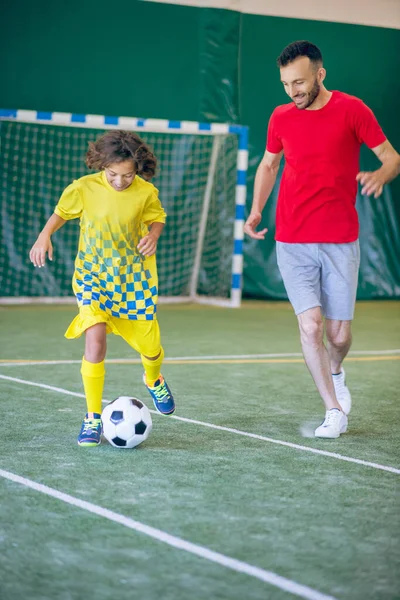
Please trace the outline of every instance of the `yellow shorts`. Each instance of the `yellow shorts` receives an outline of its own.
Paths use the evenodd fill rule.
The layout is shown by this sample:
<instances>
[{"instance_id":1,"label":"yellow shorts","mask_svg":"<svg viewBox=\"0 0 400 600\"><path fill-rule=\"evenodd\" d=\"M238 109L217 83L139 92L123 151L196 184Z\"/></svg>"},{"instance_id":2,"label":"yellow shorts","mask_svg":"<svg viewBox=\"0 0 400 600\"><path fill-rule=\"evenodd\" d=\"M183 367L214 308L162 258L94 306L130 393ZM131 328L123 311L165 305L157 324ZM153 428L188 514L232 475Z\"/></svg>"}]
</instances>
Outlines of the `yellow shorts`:
<instances>
[{"instance_id":1,"label":"yellow shorts","mask_svg":"<svg viewBox=\"0 0 400 600\"><path fill-rule=\"evenodd\" d=\"M68 328L65 334L65 338L72 339L79 338L87 329L99 323L106 323L106 332L121 336L135 351L148 357L153 357L158 355L161 349L160 331L158 321L154 319L150 321L142 320L131 320L114 317L100 310L91 308L90 306L83 306Z\"/></svg>"}]
</instances>

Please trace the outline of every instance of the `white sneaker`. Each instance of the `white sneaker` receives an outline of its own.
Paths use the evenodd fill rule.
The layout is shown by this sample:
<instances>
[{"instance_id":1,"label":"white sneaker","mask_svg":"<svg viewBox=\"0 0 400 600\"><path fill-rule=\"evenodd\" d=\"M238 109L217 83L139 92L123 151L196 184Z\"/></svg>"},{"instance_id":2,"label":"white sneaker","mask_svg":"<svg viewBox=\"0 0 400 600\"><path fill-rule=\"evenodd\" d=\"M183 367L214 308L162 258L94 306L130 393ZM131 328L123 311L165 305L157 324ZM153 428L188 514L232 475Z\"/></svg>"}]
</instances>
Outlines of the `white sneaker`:
<instances>
[{"instance_id":1,"label":"white sneaker","mask_svg":"<svg viewBox=\"0 0 400 600\"><path fill-rule=\"evenodd\" d=\"M315 430L315 437L333 439L338 438L340 434L345 433L347 429L348 421L347 417L344 412L340 411L337 409L331 409L326 411L325 418L324 422Z\"/></svg>"},{"instance_id":2,"label":"white sneaker","mask_svg":"<svg viewBox=\"0 0 400 600\"><path fill-rule=\"evenodd\" d=\"M350 392L345 382L345 372L343 368L342 368L340 373L336 375L332 375L334 386L336 396L337 400L341 407L343 412L347 415L351 412L352 400Z\"/></svg>"}]
</instances>

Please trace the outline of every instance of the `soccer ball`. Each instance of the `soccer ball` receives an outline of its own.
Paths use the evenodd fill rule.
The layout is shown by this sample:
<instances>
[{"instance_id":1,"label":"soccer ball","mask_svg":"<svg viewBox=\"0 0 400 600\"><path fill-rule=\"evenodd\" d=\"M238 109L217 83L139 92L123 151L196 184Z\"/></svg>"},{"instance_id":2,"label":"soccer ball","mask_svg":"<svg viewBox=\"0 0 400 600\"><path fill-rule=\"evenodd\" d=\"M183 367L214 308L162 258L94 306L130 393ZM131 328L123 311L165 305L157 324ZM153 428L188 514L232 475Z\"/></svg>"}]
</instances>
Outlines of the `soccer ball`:
<instances>
[{"instance_id":1,"label":"soccer ball","mask_svg":"<svg viewBox=\"0 0 400 600\"><path fill-rule=\"evenodd\" d=\"M104 436L109 442L113 446L121 448L134 448L147 439L152 429L152 421L150 412L146 405L138 399L125 396L120 396L106 406L103 411L101 416Z\"/></svg>"}]
</instances>

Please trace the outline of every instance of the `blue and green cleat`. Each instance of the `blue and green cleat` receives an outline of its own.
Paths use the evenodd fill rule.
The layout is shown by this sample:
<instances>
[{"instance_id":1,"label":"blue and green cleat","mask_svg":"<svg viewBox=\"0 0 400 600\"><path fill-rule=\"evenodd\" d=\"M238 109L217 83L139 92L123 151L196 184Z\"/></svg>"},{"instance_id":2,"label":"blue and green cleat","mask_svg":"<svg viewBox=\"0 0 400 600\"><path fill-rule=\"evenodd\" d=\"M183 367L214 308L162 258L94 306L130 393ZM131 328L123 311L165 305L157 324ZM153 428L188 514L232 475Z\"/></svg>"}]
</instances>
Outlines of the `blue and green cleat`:
<instances>
[{"instance_id":1,"label":"blue and green cleat","mask_svg":"<svg viewBox=\"0 0 400 600\"><path fill-rule=\"evenodd\" d=\"M175 404L174 399L170 390L165 380L160 373L159 379L157 379L152 386L147 385L146 376L144 373L143 377L143 381L151 396L155 407L158 412L164 415L168 415L172 414L175 410Z\"/></svg>"},{"instance_id":2,"label":"blue and green cleat","mask_svg":"<svg viewBox=\"0 0 400 600\"><path fill-rule=\"evenodd\" d=\"M101 415L97 413L93 413L93 417L89 417L87 413L84 419L82 425L80 433L78 437L78 445L83 446L98 446L101 442L102 425L101 422Z\"/></svg>"}]
</instances>

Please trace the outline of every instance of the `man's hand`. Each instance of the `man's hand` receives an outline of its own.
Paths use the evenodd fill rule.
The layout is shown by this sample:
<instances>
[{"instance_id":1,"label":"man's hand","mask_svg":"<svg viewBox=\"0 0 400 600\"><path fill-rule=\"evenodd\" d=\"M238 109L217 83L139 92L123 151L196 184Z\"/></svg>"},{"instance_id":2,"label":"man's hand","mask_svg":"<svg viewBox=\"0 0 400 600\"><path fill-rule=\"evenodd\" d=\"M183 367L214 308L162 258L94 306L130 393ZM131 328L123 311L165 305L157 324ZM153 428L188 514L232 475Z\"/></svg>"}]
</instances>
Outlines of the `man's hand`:
<instances>
[{"instance_id":1,"label":"man's hand","mask_svg":"<svg viewBox=\"0 0 400 600\"><path fill-rule=\"evenodd\" d=\"M53 249L50 237L46 235L39 235L37 240L31 249L29 256L31 261L35 267L44 267L45 265L46 253L48 253L48 257L51 262L53 259Z\"/></svg>"},{"instance_id":2,"label":"man's hand","mask_svg":"<svg viewBox=\"0 0 400 600\"><path fill-rule=\"evenodd\" d=\"M373 194L374 198L378 198L382 194L383 188L385 181L384 181L381 173L381 169L371 172L361 172L357 174L356 180L362 185L361 194L364 195L369 196Z\"/></svg>"},{"instance_id":3,"label":"man's hand","mask_svg":"<svg viewBox=\"0 0 400 600\"><path fill-rule=\"evenodd\" d=\"M137 247L140 253L147 257L149 257L155 254L157 246L157 242L158 238L149 233L140 240Z\"/></svg>"},{"instance_id":4,"label":"man's hand","mask_svg":"<svg viewBox=\"0 0 400 600\"><path fill-rule=\"evenodd\" d=\"M262 216L260 212L254 212L252 211L249 216L244 226L244 230L246 234L250 236L251 238L260 240L265 239L265 235L269 229L266 228L256 232L256 227L260 224Z\"/></svg>"}]
</instances>

